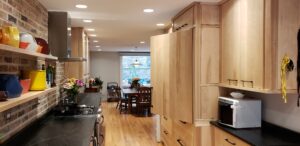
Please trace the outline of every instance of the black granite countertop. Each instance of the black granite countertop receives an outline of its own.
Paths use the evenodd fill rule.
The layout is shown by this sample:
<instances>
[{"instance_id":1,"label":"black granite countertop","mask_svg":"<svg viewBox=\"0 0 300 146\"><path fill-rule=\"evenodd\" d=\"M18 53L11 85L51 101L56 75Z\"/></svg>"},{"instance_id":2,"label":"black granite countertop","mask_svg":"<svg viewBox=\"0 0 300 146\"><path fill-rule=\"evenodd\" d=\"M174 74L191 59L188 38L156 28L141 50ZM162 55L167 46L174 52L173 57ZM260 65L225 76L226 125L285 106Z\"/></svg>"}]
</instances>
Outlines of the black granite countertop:
<instances>
[{"instance_id":1,"label":"black granite countertop","mask_svg":"<svg viewBox=\"0 0 300 146\"><path fill-rule=\"evenodd\" d=\"M90 137L93 135L94 125L96 119L96 115L76 116L59 117L55 116L52 112L50 112L42 118L33 123L3 144L0 146L89 146L90 141ZM86 93L79 95L79 104L93 105L99 108L100 99L101 95L98 93Z\"/></svg>"},{"instance_id":2,"label":"black granite countertop","mask_svg":"<svg viewBox=\"0 0 300 146\"><path fill-rule=\"evenodd\" d=\"M211 122L212 125L217 127L239 138L249 144L253 146L300 146L300 134L294 132L274 125L264 122L263 121L262 128L254 128L240 129L236 129L220 124L217 122Z\"/></svg>"}]
</instances>

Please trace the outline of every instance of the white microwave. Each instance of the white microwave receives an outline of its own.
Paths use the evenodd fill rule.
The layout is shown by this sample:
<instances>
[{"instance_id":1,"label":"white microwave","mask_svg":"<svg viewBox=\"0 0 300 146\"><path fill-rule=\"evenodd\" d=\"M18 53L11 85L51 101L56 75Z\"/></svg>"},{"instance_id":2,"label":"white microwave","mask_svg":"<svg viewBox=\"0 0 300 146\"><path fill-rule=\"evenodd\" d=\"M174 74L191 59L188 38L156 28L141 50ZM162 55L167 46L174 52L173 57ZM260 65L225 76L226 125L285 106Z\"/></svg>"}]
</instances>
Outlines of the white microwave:
<instances>
[{"instance_id":1,"label":"white microwave","mask_svg":"<svg viewBox=\"0 0 300 146\"><path fill-rule=\"evenodd\" d=\"M218 105L219 107L219 123L228 126L235 128L250 128L261 127L261 100L249 98L240 99L236 99L227 97L219 97Z\"/></svg>"}]
</instances>

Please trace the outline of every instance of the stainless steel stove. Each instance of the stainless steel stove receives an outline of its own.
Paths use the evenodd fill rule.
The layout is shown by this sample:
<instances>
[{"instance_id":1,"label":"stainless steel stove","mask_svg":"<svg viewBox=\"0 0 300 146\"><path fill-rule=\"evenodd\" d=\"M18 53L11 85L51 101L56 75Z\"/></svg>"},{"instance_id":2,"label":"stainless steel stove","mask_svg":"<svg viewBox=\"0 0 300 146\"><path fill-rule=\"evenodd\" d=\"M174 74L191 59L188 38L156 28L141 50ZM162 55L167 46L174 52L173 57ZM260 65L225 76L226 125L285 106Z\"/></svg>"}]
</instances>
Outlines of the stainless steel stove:
<instances>
[{"instance_id":1,"label":"stainless steel stove","mask_svg":"<svg viewBox=\"0 0 300 146\"><path fill-rule=\"evenodd\" d=\"M55 116L59 117L78 116L78 117L95 116L96 118L94 128L94 134L91 138L91 142L93 143L93 146L101 146L104 140L104 136L102 133L102 125L104 121L104 116L102 115L102 111L101 106L98 108L94 107L96 106L92 106L73 104L60 104L62 105L58 105L54 110L54 112Z\"/></svg>"}]
</instances>

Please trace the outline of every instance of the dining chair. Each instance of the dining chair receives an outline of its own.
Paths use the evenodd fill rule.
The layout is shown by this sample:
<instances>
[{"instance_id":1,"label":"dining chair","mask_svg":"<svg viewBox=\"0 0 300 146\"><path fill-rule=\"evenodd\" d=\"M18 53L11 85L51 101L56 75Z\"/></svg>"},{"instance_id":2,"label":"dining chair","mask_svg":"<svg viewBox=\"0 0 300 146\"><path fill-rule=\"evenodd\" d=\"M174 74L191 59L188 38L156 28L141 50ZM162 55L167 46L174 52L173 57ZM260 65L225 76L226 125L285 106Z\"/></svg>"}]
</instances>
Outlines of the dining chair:
<instances>
[{"instance_id":1,"label":"dining chair","mask_svg":"<svg viewBox=\"0 0 300 146\"><path fill-rule=\"evenodd\" d=\"M144 115L144 112L147 111L147 114L148 116L151 115L151 106L152 108L151 101L151 95L152 87L140 87L138 90L138 95L136 100L137 112L138 115Z\"/></svg>"},{"instance_id":2,"label":"dining chair","mask_svg":"<svg viewBox=\"0 0 300 146\"><path fill-rule=\"evenodd\" d=\"M107 91L108 101L118 101L117 97L118 98L116 95L118 95L116 93L116 89L118 86L119 88L118 83L114 82L108 82L107 85Z\"/></svg>"}]
</instances>

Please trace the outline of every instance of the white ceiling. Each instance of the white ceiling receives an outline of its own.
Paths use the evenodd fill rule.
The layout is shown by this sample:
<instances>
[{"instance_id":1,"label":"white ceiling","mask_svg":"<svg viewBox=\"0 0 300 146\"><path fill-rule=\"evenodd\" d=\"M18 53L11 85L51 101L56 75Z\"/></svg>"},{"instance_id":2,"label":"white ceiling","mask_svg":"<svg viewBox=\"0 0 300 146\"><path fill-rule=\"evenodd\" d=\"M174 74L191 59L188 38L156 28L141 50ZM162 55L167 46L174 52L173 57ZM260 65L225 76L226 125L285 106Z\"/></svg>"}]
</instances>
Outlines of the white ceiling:
<instances>
[{"instance_id":1,"label":"white ceiling","mask_svg":"<svg viewBox=\"0 0 300 146\"><path fill-rule=\"evenodd\" d=\"M72 26L77 27L94 28L96 32L88 32L88 34L96 34L96 37L91 37L90 46L90 50L99 50L94 46L100 45L100 49L103 51L113 51L122 52L126 51L145 52L149 51L150 40L150 36L161 34L163 27L156 26L157 23L162 23L169 24L172 17L182 9L191 3L196 0L38 0L50 11L54 10L59 11L68 11L72 19ZM147 14L142 11L146 8L153 8L155 13ZM79 9L74 6L77 4L84 4L89 7L86 9ZM195 1L210 2L218 2L221 0L197 0ZM92 19L93 23L85 23L81 21L84 19ZM98 40L98 43L93 43L92 40ZM145 44L140 44L140 41L145 41Z\"/></svg>"}]
</instances>

